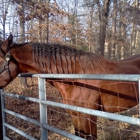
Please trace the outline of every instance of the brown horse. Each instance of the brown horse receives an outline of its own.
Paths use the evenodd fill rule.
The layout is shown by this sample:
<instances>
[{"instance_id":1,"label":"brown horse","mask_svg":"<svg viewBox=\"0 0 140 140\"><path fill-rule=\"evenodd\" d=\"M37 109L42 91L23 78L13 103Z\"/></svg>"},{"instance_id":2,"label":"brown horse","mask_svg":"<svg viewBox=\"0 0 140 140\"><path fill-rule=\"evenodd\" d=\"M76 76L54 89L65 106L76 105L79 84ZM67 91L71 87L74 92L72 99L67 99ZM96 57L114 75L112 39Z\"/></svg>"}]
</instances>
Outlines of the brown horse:
<instances>
[{"instance_id":1,"label":"brown horse","mask_svg":"<svg viewBox=\"0 0 140 140\"><path fill-rule=\"evenodd\" d=\"M129 58L122 61L109 61L103 58L102 56L87 52L80 51L73 48L62 45L56 44L46 44L34 43L16 44L12 43L13 39L11 34L6 41L0 43L0 56L2 60L0 63L0 87L2 88L8 84L20 73L24 73L28 72L33 73L73 74L140 74L140 55L135 56ZM60 92L62 96L64 103L83 107L92 109L101 110L109 112L119 112L125 110L134 106L138 103L138 86L136 82L124 82L119 81L87 80L57 80L51 81L51 84L55 86ZM72 111L67 111L71 116L72 120L75 130L76 135L89 139L97 139L97 125L96 123L97 117L84 114Z\"/></svg>"}]
</instances>

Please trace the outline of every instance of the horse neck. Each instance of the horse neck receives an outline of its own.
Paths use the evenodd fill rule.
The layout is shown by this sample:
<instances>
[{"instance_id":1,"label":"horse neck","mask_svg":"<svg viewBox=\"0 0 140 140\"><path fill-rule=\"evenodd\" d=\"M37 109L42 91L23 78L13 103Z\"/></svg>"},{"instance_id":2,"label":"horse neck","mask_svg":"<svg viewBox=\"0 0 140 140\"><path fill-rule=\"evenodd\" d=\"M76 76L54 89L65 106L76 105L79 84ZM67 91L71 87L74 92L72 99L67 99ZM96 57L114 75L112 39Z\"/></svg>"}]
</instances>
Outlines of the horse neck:
<instances>
[{"instance_id":1,"label":"horse neck","mask_svg":"<svg viewBox=\"0 0 140 140\"><path fill-rule=\"evenodd\" d=\"M138 68L139 70L140 68L140 55L137 59L133 60L132 59L132 63L134 63Z\"/></svg>"},{"instance_id":2,"label":"horse neck","mask_svg":"<svg viewBox=\"0 0 140 140\"><path fill-rule=\"evenodd\" d=\"M15 46L11 49L11 53L13 60L17 65L19 69L20 74L22 71L23 73L28 72L36 73L39 72L34 65L33 54L32 56L33 51L32 47L31 47L27 44L19 46Z\"/></svg>"},{"instance_id":3,"label":"horse neck","mask_svg":"<svg viewBox=\"0 0 140 140\"><path fill-rule=\"evenodd\" d=\"M131 56L125 59L120 61L120 62L124 62L128 64L135 64L133 65L140 69L140 55L134 55L132 56Z\"/></svg>"},{"instance_id":4,"label":"horse neck","mask_svg":"<svg viewBox=\"0 0 140 140\"><path fill-rule=\"evenodd\" d=\"M100 56L90 53L85 53L79 50L72 48L59 45L52 45L40 44L34 43L36 44L28 44L22 45L19 47L15 47L11 49L11 52L15 60L17 61L20 72L24 72L41 73L67 74L92 73L98 73L98 72L103 70L105 64L105 60Z\"/></svg>"}]
</instances>

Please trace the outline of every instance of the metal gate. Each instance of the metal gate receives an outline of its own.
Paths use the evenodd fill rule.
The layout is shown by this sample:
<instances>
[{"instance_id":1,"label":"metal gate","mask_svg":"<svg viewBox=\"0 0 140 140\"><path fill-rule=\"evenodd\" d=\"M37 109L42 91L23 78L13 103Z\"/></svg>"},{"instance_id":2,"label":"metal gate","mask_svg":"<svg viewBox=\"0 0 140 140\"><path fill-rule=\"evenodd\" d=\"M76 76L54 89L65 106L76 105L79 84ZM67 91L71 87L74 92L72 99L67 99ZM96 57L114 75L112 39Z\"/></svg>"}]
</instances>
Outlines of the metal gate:
<instances>
[{"instance_id":1,"label":"metal gate","mask_svg":"<svg viewBox=\"0 0 140 140\"><path fill-rule=\"evenodd\" d=\"M48 130L49 130L74 140L82 140L84 139L74 135L67 132L51 126L47 124L47 105L71 110L87 114L110 119L128 123L140 126L140 118L134 118L126 116L115 114L105 112L76 106L64 104L46 100L46 83L45 79L49 78L66 79L85 79L92 80L90 79L101 80L110 80L129 81L136 81L140 84L140 75L134 75L110 74L96 74L92 75L88 74L33 74L35 75L29 74L21 74L18 76L25 77L38 77L39 95L39 99L25 96L18 95L14 94L6 93L2 90L1 91L1 99L2 119L2 126L1 130L3 130L3 136L1 136L1 139L9 139L6 135L6 128L9 128L18 133L26 138L34 140L36 139L7 123L5 117L5 113L6 113L10 114L19 118L30 122L40 127L41 131L41 137L40 135L41 140L46 140L48 136ZM4 105L4 96L9 96L11 97L34 102L39 103L40 107L40 122L25 116L12 111L6 109ZM139 93L139 102L140 100L140 91ZM140 90L140 85L139 87L139 92ZM140 111L139 109L139 113L140 115Z\"/></svg>"}]
</instances>

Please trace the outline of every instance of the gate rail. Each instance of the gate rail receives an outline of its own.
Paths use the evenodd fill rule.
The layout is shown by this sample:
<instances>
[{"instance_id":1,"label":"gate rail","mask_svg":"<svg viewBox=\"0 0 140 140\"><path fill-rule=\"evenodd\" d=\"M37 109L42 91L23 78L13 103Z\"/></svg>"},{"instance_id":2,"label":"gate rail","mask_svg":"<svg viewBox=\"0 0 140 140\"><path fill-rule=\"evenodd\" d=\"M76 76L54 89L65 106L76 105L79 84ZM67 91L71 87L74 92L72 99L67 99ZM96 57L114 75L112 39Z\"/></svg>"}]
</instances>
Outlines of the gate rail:
<instances>
[{"instance_id":1,"label":"gate rail","mask_svg":"<svg viewBox=\"0 0 140 140\"><path fill-rule=\"evenodd\" d=\"M76 106L49 101L46 100L46 83L45 79L47 78L52 79L85 79L92 80L90 79L101 80L109 80L128 81L134 81L138 82L139 86L139 108L140 106L140 75L134 74L136 75L120 74L93 74L95 75L87 74L21 74L18 76L23 77L38 77L39 95L39 99L15 94L6 93L1 90L1 101L2 109L3 135L3 139L9 139L6 135L6 127L11 129L15 131L26 138L35 140L35 138L34 138L29 135L25 133L6 123L5 114L6 113L10 114L17 117L30 122L41 127L41 138L42 140L46 140L48 135L48 130L52 131L69 138L71 139L78 140L82 140L84 139L74 135L62 130L53 127L47 124L47 105L53 106L65 109L67 109L87 114L110 119L113 120L124 122L140 126L140 118L134 118L126 116L111 113L90 109ZM6 109L4 105L4 96L8 96L34 102L36 102L40 104L40 122L25 116ZM140 108L139 110L139 116L140 114Z\"/></svg>"}]
</instances>

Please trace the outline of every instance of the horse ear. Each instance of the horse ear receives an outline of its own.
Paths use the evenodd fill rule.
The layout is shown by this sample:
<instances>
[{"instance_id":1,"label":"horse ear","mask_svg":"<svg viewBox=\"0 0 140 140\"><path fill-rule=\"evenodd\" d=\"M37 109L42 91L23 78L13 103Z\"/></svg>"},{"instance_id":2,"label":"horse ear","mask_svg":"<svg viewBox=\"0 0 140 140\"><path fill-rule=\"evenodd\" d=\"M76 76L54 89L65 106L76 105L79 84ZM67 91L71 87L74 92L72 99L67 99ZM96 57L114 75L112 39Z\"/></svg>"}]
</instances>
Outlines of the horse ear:
<instances>
[{"instance_id":1,"label":"horse ear","mask_svg":"<svg viewBox=\"0 0 140 140\"><path fill-rule=\"evenodd\" d=\"M12 44L13 40L13 35L11 33L10 35L7 40L8 40L8 44L9 46L8 47Z\"/></svg>"},{"instance_id":2,"label":"horse ear","mask_svg":"<svg viewBox=\"0 0 140 140\"><path fill-rule=\"evenodd\" d=\"M13 35L11 33L10 35L3 43L1 47L1 50L6 54L8 51L13 41Z\"/></svg>"}]
</instances>

